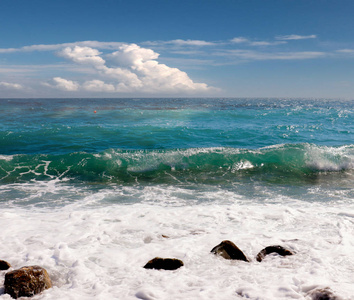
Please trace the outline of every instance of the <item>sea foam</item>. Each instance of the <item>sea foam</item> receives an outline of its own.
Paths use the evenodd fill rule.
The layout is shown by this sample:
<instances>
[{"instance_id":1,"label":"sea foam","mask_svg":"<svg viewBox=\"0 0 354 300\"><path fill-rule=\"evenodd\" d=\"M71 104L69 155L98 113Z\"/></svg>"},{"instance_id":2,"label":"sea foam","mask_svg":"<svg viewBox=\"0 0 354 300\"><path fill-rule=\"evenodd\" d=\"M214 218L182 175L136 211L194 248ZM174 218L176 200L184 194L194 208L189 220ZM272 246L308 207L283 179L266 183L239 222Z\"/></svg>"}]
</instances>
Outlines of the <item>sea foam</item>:
<instances>
[{"instance_id":1,"label":"sea foam","mask_svg":"<svg viewBox=\"0 0 354 300\"><path fill-rule=\"evenodd\" d=\"M0 209L1 244L7 246L2 251L2 258L8 261L16 268L26 265L41 265L47 269L55 287L39 295L36 299L236 299L242 297L249 299L303 299L310 288L328 286L338 295L350 300L354 292L351 277L354 271L353 239L352 235L354 208L353 204L331 206L320 203L303 203L293 199L279 199L277 203L253 204L245 199L198 205L178 206L167 204L163 206L152 201L157 197L156 190L147 190L148 202L129 205L92 206L95 195L85 197L82 201L57 209ZM212 255L209 251L224 239L232 240L251 259L250 263L226 260ZM143 269L144 264L155 256L179 258L184 262L184 267L173 272ZM288 257L268 256L260 263L255 260L256 254L266 246L279 244L287 247L297 254ZM8 295L1 295L0 299L8 299Z\"/></svg>"}]
</instances>

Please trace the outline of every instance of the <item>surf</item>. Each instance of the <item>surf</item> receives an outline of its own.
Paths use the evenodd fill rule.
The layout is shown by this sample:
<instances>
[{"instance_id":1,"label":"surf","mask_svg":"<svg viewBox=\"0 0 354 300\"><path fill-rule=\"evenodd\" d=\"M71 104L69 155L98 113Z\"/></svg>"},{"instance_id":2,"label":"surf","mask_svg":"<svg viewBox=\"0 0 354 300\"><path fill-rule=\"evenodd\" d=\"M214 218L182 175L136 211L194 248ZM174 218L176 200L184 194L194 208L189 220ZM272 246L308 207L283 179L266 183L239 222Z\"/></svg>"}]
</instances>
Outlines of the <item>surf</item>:
<instances>
[{"instance_id":1,"label":"surf","mask_svg":"<svg viewBox=\"0 0 354 300\"><path fill-rule=\"evenodd\" d=\"M265 181L267 177L292 178L309 178L318 174L331 173L351 172L354 168L354 145L349 145L338 147L319 146L312 144L305 143L301 144L280 144L257 149L227 148L222 147L212 148L168 149L152 150L148 149L138 150L108 149L99 153L76 152L58 155L40 154L31 155L21 154L0 157L0 183L7 183L56 180L66 180L88 182L125 183L139 181L145 181L164 182L172 176L182 181L191 181L201 183L218 179L237 180L243 177L254 178Z\"/></svg>"}]
</instances>

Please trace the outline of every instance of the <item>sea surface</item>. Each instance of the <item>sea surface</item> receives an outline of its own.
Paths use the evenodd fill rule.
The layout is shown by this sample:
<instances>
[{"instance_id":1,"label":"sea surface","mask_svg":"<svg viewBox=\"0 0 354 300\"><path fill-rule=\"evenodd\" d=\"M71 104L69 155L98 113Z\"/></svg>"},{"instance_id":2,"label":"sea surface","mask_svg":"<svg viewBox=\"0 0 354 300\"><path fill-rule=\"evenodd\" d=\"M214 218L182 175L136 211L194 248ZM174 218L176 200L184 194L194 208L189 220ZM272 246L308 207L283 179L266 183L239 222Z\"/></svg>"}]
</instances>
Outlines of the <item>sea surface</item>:
<instances>
[{"instance_id":1,"label":"sea surface","mask_svg":"<svg viewBox=\"0 0 354 300\"><path fill-rule=\"evenodd\" d=\"M354 299L354 101L316 99L148 98L128 99L0 99L0 259L10 262L14 269L29 265L39 265L46 268L55 286L34 298L39 299L255 299L262 300L285 299L311 299L309 294L317 288L328 288L343 299ZM211 249L224 240L231 240L248 256L251 262L225 260L210 253ZM179 258L185 265L176 271L145 270L145 262L157 256ZM284 257L272 254L260 263L254 258L265 246L280 245L293 251L296 255ZM4 293L3 280L4 272L0 271L0 299L12 299Z\"/></svg>"}]
</instances>

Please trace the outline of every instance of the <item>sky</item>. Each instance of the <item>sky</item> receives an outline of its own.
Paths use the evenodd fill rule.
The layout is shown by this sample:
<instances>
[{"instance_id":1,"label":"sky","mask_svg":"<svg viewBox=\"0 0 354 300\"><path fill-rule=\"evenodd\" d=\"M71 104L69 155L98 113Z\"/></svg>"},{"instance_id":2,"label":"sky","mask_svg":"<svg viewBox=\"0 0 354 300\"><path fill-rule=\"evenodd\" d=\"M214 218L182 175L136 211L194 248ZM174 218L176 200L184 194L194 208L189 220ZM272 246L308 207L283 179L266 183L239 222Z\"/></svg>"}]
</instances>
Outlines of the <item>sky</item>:
<instances>
[{"instance_id":1,"label":"sky","mask_svg":"<svg viewBox=\"0 0 354 300\"><path fill-rule=\"evenodd\" d=\"M60 0L0 0L0 98L16 98L107 97L236 97L335 98L354 99L354 0L109 0Z\"/></svg>"}]
</instances>

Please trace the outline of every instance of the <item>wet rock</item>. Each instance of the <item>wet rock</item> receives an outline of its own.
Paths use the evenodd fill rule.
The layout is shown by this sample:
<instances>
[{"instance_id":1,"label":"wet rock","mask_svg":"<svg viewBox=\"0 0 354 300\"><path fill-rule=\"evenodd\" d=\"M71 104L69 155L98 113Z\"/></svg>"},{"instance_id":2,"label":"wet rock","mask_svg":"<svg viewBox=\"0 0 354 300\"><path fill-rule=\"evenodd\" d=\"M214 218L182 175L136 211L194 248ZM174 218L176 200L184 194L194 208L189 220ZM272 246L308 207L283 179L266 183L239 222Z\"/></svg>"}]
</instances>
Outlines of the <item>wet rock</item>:
<instances>
[{"instance_id":1,"label":"wet rock","mask_svg":"<svg viewBox=\"0 0 354 300\"><path fill-rule=\"evenodd\" d=\"M5 274L5 280L4 284L5 288L5 293L9 294L16 299L23 296L26 297L30 297L41 292L46 289L53 287L49 276L46 270L38 266L27 266L16 270L11 271Z\"/></svg>"},{"instance_id":2,"label":"wet rock","mask_svg":"<svg viewBox=\"0 0 354 300\"><path fill-rule=\"evenodd\" d=\"M278 246L269 246L265 248L258 253L256 257L257 261L260 262L264 259L265 256L272 253L276 253L282 256L284 256L293 255L294 253L289 250L284 248L285 247L280 246L276 245Z\"/></svg>"},{"instance_id":3,"label":"wet rock","mask_svg":"<svg viewBox=\"0 0 354 300\"><path fill-rule=\"evenodd\" d=\"M217 255L219 255L225 258L225 259L240 260L244 261L249 262L249 261L242 251L232 242L228 240L224 240L218 245L214 247L211 251L213 253Z\"/></svg>"},{"instance_id":4,"label":"wet rock","mask_svg":"<svg viewBox=\"0 0 354 300\"><path fill-rule=\"evenodd\" d=\"M1 260L0 261L0 270L8 270L11 266L8 262Z\"/></svg>"},{"instance_id":5,"label":"wet rock","mask_svg":"<svg viewBox=\"0 0 354 300\"><path fill-rule=\"evenodd\" d=\"M144 268L149 269L156 269L173 270L177 269L183 266L184 264L181 260L172 258L164 258L156 257L148 262L144 267Z\"/></svg>"},{"instance_id":6,"label":"wet rock","mask_svg":"<svg viewBox=\"0 0 354 300\"><path fill-rule=\"evenodd\" d=\"M328 288L318 288L314 290L313 290L306 294L309 296L311 300L341 300L343 299L337 296Z\"/></svg>"}]
</instances>

